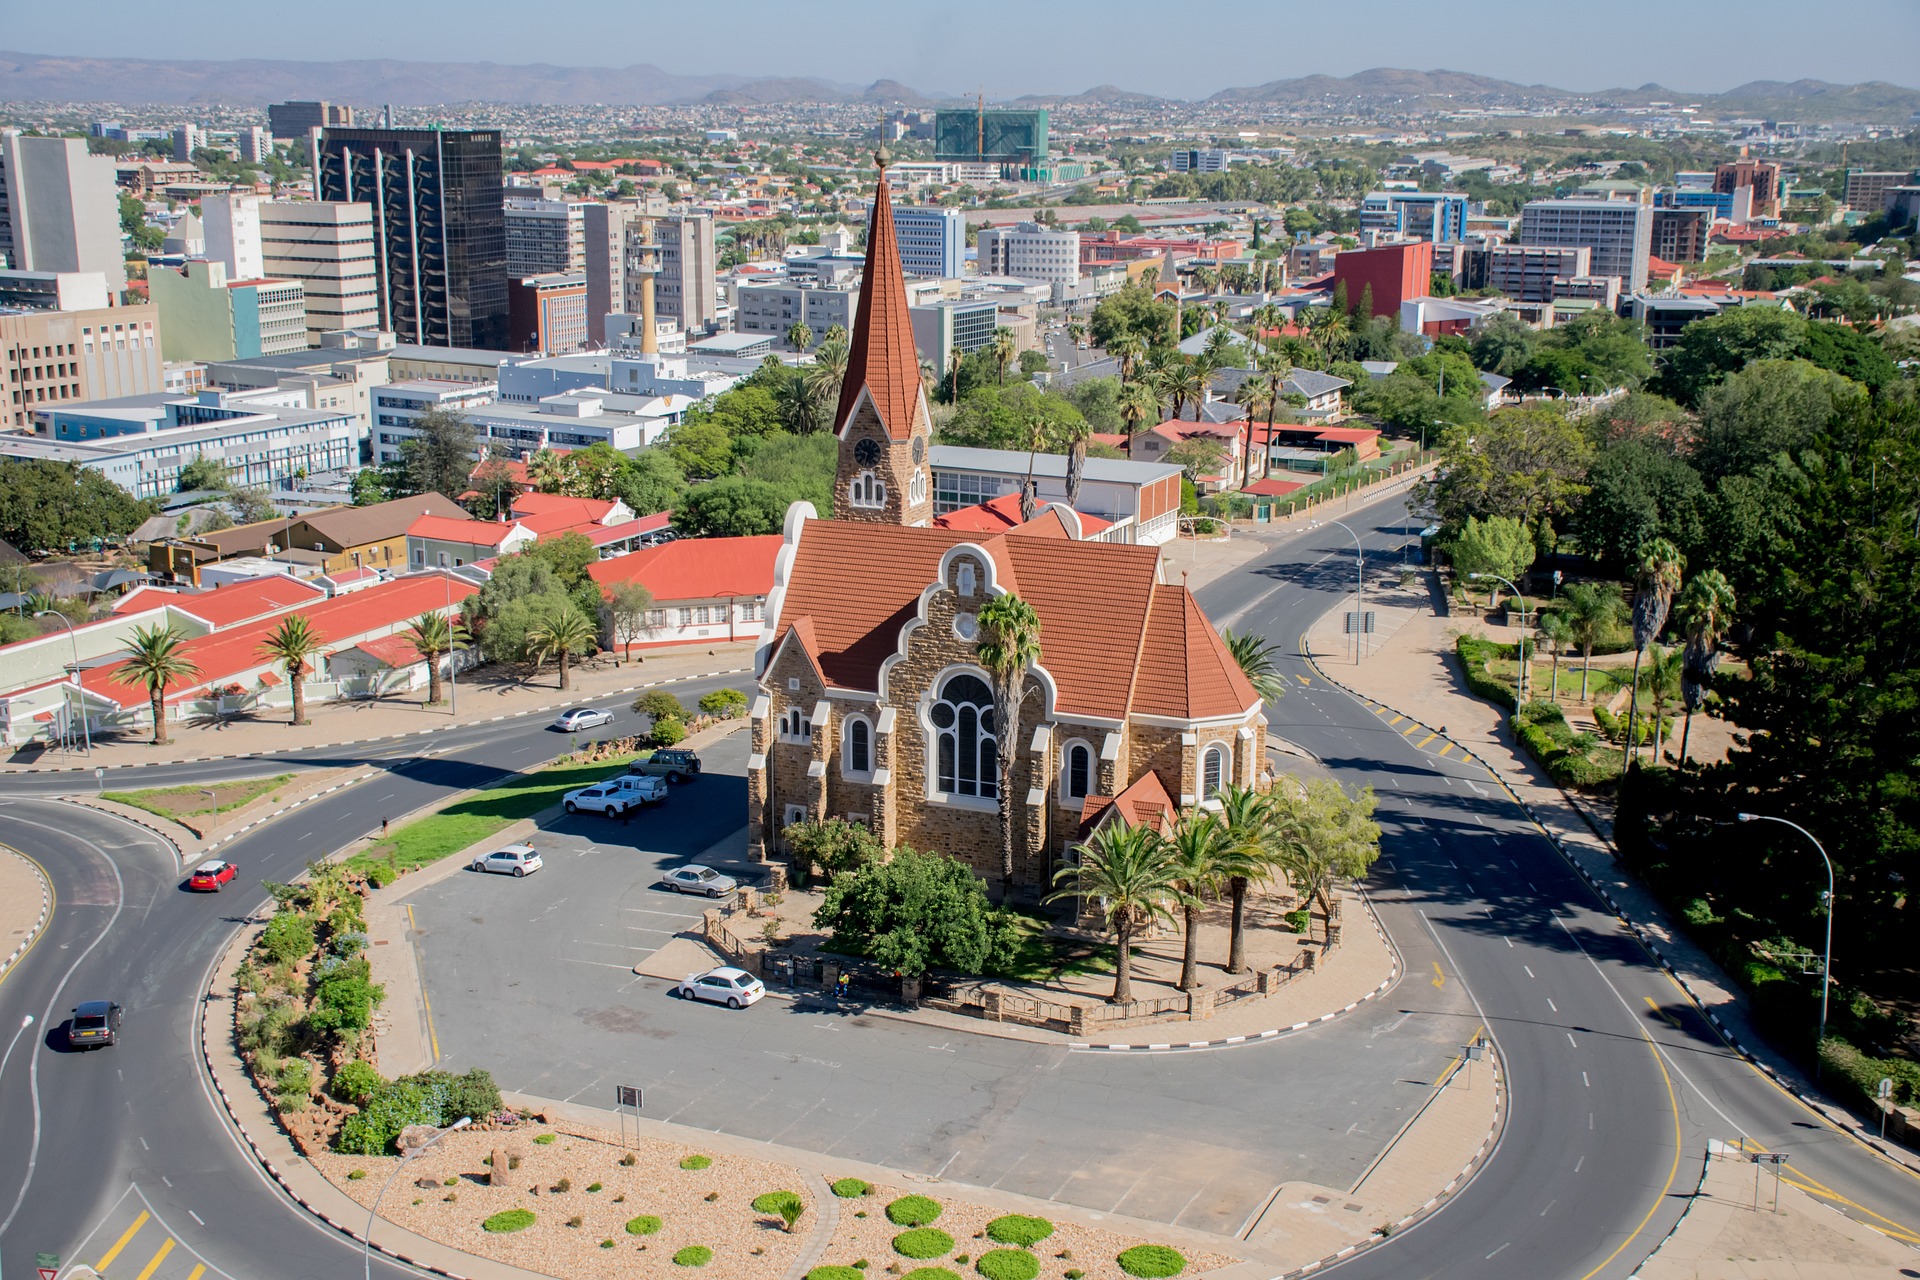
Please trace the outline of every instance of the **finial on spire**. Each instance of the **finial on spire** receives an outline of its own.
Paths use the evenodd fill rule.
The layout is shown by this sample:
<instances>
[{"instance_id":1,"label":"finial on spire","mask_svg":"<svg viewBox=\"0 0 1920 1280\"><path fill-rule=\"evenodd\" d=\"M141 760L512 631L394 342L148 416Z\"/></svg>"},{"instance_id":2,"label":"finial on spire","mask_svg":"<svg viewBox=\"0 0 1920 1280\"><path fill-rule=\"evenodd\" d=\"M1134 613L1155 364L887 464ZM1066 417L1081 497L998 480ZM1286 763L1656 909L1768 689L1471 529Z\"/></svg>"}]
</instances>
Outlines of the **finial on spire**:
<instances>
[{"instance_id":1,"label":"finial on spire","mask_svg":"<svg viewBox=\"0 0 1920 1280\"><path fill-rule=\"evenodd\" d=\"M892 157L883 141L874 152L874 160L877 167L883 170L890 164Z\"/></svg>"}]
</instances>

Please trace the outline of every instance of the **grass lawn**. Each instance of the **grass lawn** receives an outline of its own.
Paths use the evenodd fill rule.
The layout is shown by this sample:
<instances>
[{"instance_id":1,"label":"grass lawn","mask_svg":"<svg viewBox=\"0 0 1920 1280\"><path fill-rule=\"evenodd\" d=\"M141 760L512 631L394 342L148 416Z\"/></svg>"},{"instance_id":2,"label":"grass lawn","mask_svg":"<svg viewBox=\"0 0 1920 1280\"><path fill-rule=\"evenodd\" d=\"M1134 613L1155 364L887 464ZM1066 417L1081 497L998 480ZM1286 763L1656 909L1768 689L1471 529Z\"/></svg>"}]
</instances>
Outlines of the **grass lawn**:
<instances>
[{"instance_id":1,"label":"grass lawn","mask_svg":"<svg viewBox=\"0 0 1920 1280\"><path fill-rule=\"evenodd\" d=\"M101 798L147 811L166 818L175 819L222 813L238 808L284 787L296 775L288 773L265 778L219 783L204 787L192 785L125 792L121 791L105 792Z\"/></svg>"},{"instance_id":2,"label":"grass lawn","mask_svg":"<svg viewBox=\"0 0 1920 1280\"><path fill-rule=\"evenodd\" d=\"M351 868L370 873L375 865L395 867L402 872L426 866L482 840L516 822L559 804L564 793L597 782L624 768L632 760L651 753L615 756L589 763L555 763L533 772L515 775L498 785L481 791L428 816L407 823L347 861Z\"/></svg>"},{"instance_id":3,"label":"grass lawn","mask_svg":"<svg viewBox=\"0 0 1920 1280\"><path fill-rule=\"evenodd\" d=\"M1592 669L1588 688L1590 701L1603 702L1630 682L1632 669L1625 667L1596 667ZM1581 690L1581 674L1580 661L1577 657L1570 661L1562 656L1557 684L1558 698L1564 701L1578 701ZM1530 696L1547 697L1552 676L1552 662L1549 658L1543 661L1533 661L1530 679ZM1518 662L1512 659L1494 659L1488 665L1488 674L1509 687L1514 685L1518 671Z\"/></svg>"}]
</instances>

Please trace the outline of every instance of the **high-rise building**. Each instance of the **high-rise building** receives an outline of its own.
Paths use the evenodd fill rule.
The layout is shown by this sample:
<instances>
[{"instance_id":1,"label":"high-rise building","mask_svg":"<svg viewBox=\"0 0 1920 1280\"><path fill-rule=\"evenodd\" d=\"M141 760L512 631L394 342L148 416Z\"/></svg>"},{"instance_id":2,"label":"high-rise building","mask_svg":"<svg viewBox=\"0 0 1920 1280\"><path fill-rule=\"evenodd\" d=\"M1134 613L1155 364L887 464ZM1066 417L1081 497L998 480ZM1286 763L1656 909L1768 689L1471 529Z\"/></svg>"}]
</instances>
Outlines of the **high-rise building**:
<instances>
[{"instance_id":1,"label":"high-rise building","mask_svg":"<svg viewBox=\"0 0 1920 1280\"><path fill-rule=\"evenodd\" d=\"M352 107L323 101L291 101L268 106L268 133L279 139L305 139L310 130L352 126L354 122Z\"/></svg>"},{"instance_id":2,"label":"high-rise building","mask_svg":"<svg viewBox=\"0 0 1920 1280\"><path fill-rule=\"evenodd\" d=\"M247 126L237 131L237 143L241 160L250 163L263 163L272 151L273 139L266 129L260 126Z\"/></svg>"},{"instance_id":3,"label":"high-rise building","mask_svg":"<svg viewBox=\"0 0 1920 1280\"><path fill-rule=\"evenodd\" d=\"M1022 222L1010 228L992 228L980 231L977 238L977 267L979 275L1004 275L1031 280L1073 284L1079 277L1080 239L1079 232L1052 230L1031 222Z\"/></svg>"},{"instance_id":4,"label":"high-rise building","mask_svg":"<svg viewBox=\"0 0 1920 1280\"><path fill-rule=\"evenodd\" d=\"M504 350L508 340L507 280L500 133L496 130L328 128L320 136L319 189L324 200L372 204L381 309L400 341L424 345Z\"/></svg>"},{"instance_id":5,"label":"high-rise building","mask_svg":"<svg viewBox=\"0 0 1920 1280\"><path fill-rule=\"evenodd\" d=\"M1703 261L1707 253L1711 216L1707 209L1696 207L1656 207L1653 216L1651 243L1651 254L1667 262L1682 263Z\"/></svg>"},{"instance_id":6,"label":"high-rise building","mask_svg":"<svg viewBox=\"0 0 1920 1280\"><path fill-rule=\"evenodd\" d=\"M1565 248L1585 246L1591 249L1591 274L1620 276L1624 293L1643 290L1647 281L1654 207L1638 201L1591 199L1549 199L1530 202L1523 207L1517 244Z\"/></svg>"},{"instance_id":7,"label":"high-rise building","mask_svg":"<svg viewBox=\"0 0 1920 1280\"><path fill-rule=\"evenodd\" d=\"M656 297L660 315L678 320L683 332L691 336L711 329L717 319L717 278L713 219L706 213L668 216L653 221L652 246L658 262ZM630 272L634 265L631 249L628 264ZM637 304L627 310L638 313Z\"/></svg>"},{"instance_id":8,"label":"high-rise building","mask_svg":"<svg viewBox=\"0 0 1920 1280\"><path fill-rule=\"evenodd\" d=\"M584 273L585 265L584 201L519 196L507 196L503 204L507 270L510 279L557 273Z\"/></svg>"},{"instance_id":9,"label":"high-rise building","mask_svg":"<svg viewBox=\"0 0 1920 1280\"><path fill-rule=\"evenodd\" d=\"M1437 243L1454 243L1464 239L1467 214L1467 197L1461 193L1405 191L1371 191L1363 200L1360 211L1360 224L1363 229L1415 237Z\"/></svg>"},{"instance_id":10,"label":"high-rise building","mask_svg":"<svg viewBox=\"0 0 1920 1280\"><path fill-rule=\"evenodd\" d=\"M958 109L937 111L934 124L935 160L997 165L1004 177L1028 181L1046 181L1050 178L1048 130L1049 119L1047 110L983 110Z\"/></svg>"},{"instance_id":11,"label":"high-rise building","mask_svg":"<svg viewBox=\"0 0 1920 1280\"><path fill-rule=\"evenodd\" d=\"M589 345L604 343L606 317L627 307L627 239L630 229L642 216L642 206L635 202L616 201L607 203L595 202L585 205L582 214L582 239L583 267L586 283L586 319Z\"/></svg>"},{"instance_id":12,"label":"high-rise building","mask_svg":"<svg viewBox=\"0 0 1920 1280\"><path fill-rule=\"evenodd\" d=\"M1713 189L1723 194L1735 192L1742 187L1751 187L1753 210L1756 216L1778 217L1780 211L1781 193L1781 167L1775 162L1743 158L1734 162L1718 165L1715 170Z\"/></svg>"},{"instance_id":13,"label":"high-rise building","mask_svg":"<svg viewBox=\"0 0 1920 1280\"><path fill-rule=\"evenodd\" d=\"M157 307L144 303L126 306L73 309L10 308L0 312L0 376L6 399L0 402L0 424L15 431L32 429L36 411L96 399L158 393L164 390ZM92 289L96 301L106 293L103 280Z\"/></svg>"},{"instance_id":14,"label":"high-rise building","mask_svg":"<svg viewBox=\"0 0 1920 1280\"><path fill-rule=\"evenodd\" d=\"M1400 314L1401 304L1414 298L1430 296L1432 292L1433 246L1425 239L1341 252L1334 259L1335 288L1344 284L1348 306L1356 310L1366 301L1371 314L1358 315L1359 320Z\"/></svg>"},{"instance_id":15,"label":"high-rise building","mask_svg":"<svg viewBox=\"0 0 1920 1280\"><path fill-rule=\"evenodd\" d=\"M194 153L205 145L204 133L195 125L189 123L174 127L172 134L172 158L177 163L192 163Z\"/></svg>"},{"instance_id":16,"label":"high-rise building","mask_svg":"<svg viewBox=\"0 0 1920 1280\"><path fill-rule=\"evenodd\" d=\"M1518 301L1537 303L1551 302L1555 296L1555 280L1588 277L1591 273L1592 250L1586 246L1560 247L1497 244L1481 248L1470 248L1463 255L1462 284L1468 289L1487 289Z\"/></svg>"},{"instance_id":17,"label":"high-rise building","mask_svg":"<svg viewBox=\"0 0 1920 1280\"><path fill-rule=\"evenodd\" d=\"M778 349L793 350L785 335L797 323L808 326L816 342L835 324L851 333L858 313L858 294L849 286L810 286L799 282L776 282L742 285L736 289L735 331L770 336Z\"/></svg>"},{"instance_id":18,"label":"high-rise building","mask_svg":"<svg viewBox=\"0 0 1920 1280\"><path fill-rule=\"evenodd\" d=\"M84 139L30 137L9 129L0 133L0 255L6 267L43 272L98 272L106 278L110 300L117 301L126 285L114 161L110 157L89 155Z\"/></svg>"},{"instance_id":19,"label":"high-rise building","mask_svg":"<svg viewBox=\"0 0 1920 1280\"><path fill-rule=\"evenodd\" d=\"M909 275L929 277L957 277L963 275L966 243L966 225L964 213L959 208L902 205L895 208L895 224L903 267Z\"/></svg>"},{"instance_id":20,"label":"high-rise building","mask_svg":"<svg viewBox=\"0 0 1920 1280\"><path fill-rule=\"evenodd\" d=\"M380 311L372 207L363 203L270 200L248 195L206 198L202 203L207 256L225 263L230 280L267 276L301 281L305 294L306 340L309 345L320 345L323 334L346 329L375 329L384 327Z\"/></svg>"},{"instance_id":21,"label":"high-rise building","mask_svg":"<svg viewBox=\"0 0 1920 1280\"><path fill-rule=\"evenodd\" d=\"M1843 199L1849 209L1874 217L1884 211L1887 192L1894 188L1914 183L1916 171L1870 171L1859 169L1848 169Z\"/></svg>"},{"instance_id":22,"label":"high-rise building","mask_svg":"<svg viewBox=\"0 0 1920 1280\"><path fill-rule=\"evenodd\" d=\"M1229 153L1221 148L1183 148L1172 151L1170 159L1170 169L1174 172L1222 172L1229 166Z\"/></svg>"},{"instance_id":23,"label":"high-rise building","mask_svg":"<svg viewBox=\"0 0 1920 1280\"><path fill-rule=\"evenodd\" d=\"M299 281L268 278L230 279L222 261L188 260L180 271L160 267L149 271L149 292L159 313L163 360L216 361L304 350L307 344L303 289Z\"/></svg>"},{"instance_id":24,"label":"high-rise building","mask_svg":"<svg viewBox=\"0 0 1920 1280\"><path fill-rule=\"evenodd\" d=\"M547 273L509 281L510 351L544 354L564 354L582 350L588 344L586 282L583 273Z\"/></svg>"}]
</instances>

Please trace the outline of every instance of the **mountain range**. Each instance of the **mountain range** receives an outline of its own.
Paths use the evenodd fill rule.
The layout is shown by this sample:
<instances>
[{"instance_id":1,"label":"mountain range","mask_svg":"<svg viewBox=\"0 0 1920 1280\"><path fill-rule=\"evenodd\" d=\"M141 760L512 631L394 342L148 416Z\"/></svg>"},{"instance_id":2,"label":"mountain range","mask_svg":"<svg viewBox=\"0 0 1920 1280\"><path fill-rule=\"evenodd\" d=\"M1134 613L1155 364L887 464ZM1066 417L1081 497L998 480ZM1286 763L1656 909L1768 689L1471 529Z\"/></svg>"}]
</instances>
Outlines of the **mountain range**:
<instances>
[{"instance_id":1,"label":"mountain range","mask_svg":"<svg viewBox=\"0 0 1920 1280\"><path fill-rule=\"evenodd\" d=\"M290 99L321 98L367 107L388 103L413 107L472 102L566 105L612 105L832 103L921 108L955 100L948 94L921 92L888 78L863 87L814 78L675 73L647 63L621 68L386 60L298 61L95 58L0 51L0 96L16 101L262 104ZM1452 107L1515 108L1554 104L1640 108L1655 102L1696 103L1707 116L1753 116L1815 122L1840 120L1905 124L1920 115L1920 91L1883 82L1844 85L1815 80L1752 82L1720 94L1691 93L1650 83L1634 89L1576 92L1455 71L1378 68L1343 77L1311 75L1222 90L1207 100L1224 105L1425 109ZM1168 100L1108 84L1073 95L1025 95L1015 105L1150 105Z\"/></svg>"}]
</instances>

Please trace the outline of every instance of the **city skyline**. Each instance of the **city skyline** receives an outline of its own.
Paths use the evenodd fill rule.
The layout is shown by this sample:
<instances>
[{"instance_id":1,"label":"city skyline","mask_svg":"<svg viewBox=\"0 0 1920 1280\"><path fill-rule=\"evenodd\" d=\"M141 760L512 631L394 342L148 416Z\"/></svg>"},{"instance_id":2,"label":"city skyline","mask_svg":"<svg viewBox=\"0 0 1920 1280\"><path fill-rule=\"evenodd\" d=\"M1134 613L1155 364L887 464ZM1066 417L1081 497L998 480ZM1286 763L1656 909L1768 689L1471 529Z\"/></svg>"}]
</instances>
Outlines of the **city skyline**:
<instances>
[{"instance_id":1,"label":"city skyline","mask_svg":"<svg viewBox=\"0 0 1920 1280\"><path fill-rule=\"evenodd\" d=\"M1902 0L1864 0L1849 10L1849 30L1874 39L1749 41L1736 59L1713 54L1726 37L1722 14L1630 0L1610 8L1608 25L1582 33L1578 57L1570 56L1563 33L1523 0L1466 0L1435 25L1431 10L1404 0L1387 0L1371 9L1364 41L1356 41L1346 10L1228 0L1185 8L1176 21L1160 6L1125 0L1104 6L1062 5L1038 12L1005 0L985 0L967 12L964 28L997 33L989 66L971 41L955 38L952 22L931 14L909 16L873 0L839 0L822 21L794 22L776 41L751 39L753 31L774 29L785 10L759 0L741 4L743 39L729 47L713 44L699 12L663 7L643 15L645 41L584 44L579 59L557 44L530 58L527 46L501 39L514 20L507 6L484 0L455 9L439 0L383 13L381 53L432 51L435 60L606 67L650 63L679 74L820 78L854 86L891 78L926 94L1073 94L1100 83L1182 100L1304 75L1345 76L1377 67L1438 68L1582 92L1657 84L1680 92L1717 93L1754 80L1885 81L1915 87L1911 51L1920 45L1920 11ZM153 30L125 0L104 0L85 49L73 48L70 23L59 9L21 13L11 27L9 44L53 56L300 60L361 59L370 52L362 33L347 26L319 27L230 0L211 0L194 30ZM564 7L582 31L617 31L636 20L631 6L578 0ZM1794 30L1805 10L1784 0L1751 0L1741 21L1748 31Z\"/></svg>"}]
</instances>

